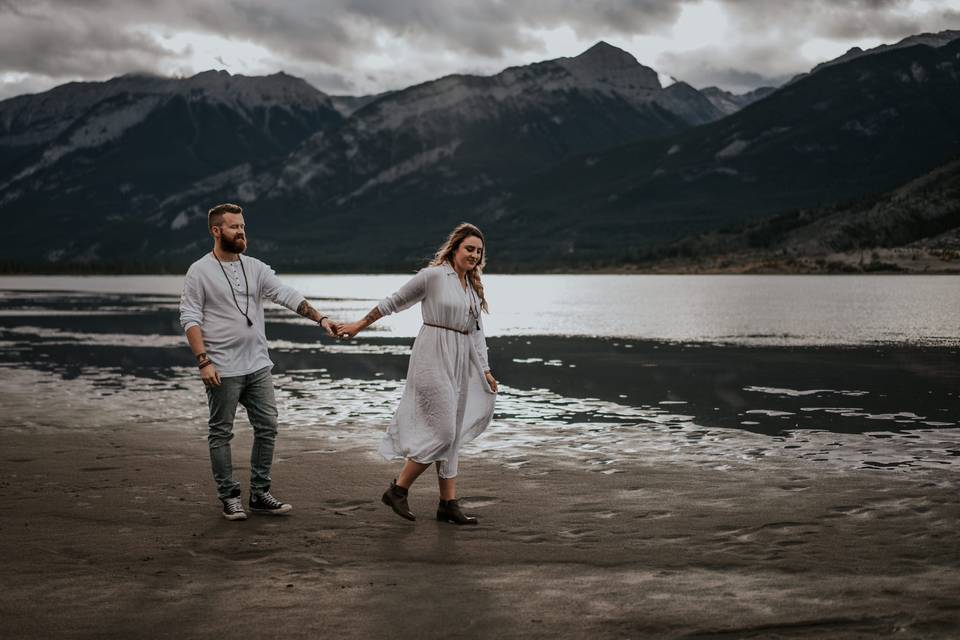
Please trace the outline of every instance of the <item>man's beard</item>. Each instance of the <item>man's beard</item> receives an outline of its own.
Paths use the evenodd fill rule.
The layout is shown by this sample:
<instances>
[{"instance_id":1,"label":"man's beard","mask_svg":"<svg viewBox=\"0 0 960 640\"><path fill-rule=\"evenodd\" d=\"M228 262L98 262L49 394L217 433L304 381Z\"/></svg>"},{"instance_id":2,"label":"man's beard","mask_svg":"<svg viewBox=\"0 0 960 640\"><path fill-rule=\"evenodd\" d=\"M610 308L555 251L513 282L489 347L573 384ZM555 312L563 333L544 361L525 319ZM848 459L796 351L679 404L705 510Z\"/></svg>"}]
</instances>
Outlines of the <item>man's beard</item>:
<instances>
[{"instance_id":1,"label":"man's beard","mask_svg":"<svg viewBox=\"0 0 960 640\"><path fill-rule=\"evenodd\" d=\"M246 248L246 242L245 238L237 237L230 239L224 236L221 236L221 246L223 250L232 253L241 254Z\"/></svg>"}]
</instances>

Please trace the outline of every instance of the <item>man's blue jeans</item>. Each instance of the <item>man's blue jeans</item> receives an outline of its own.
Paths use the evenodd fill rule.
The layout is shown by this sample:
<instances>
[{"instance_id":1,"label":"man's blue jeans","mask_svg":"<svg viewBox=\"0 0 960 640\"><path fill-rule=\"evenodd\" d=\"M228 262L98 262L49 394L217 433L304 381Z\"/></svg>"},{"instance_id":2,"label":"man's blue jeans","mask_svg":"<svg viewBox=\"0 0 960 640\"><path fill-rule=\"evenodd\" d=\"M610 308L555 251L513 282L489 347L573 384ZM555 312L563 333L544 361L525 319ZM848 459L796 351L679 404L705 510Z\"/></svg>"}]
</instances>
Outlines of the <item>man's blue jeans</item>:
<instances>
[{"instance_id":1,"label":"man's blue jeans","mask_svg":"<svg viewBox=\"0 0 960 640\"><path fill-rule=\"evenodd\" d=\"M219 499L223 499L239 493L240 483L234 480L230 444L233 437L233 426L238 403L244 406L253 429L254 437L250 463L251 479L251 491L260 493L269 490L271 482L270 473L277 430L278 415L270 367L266 367L253 373L241 376L222 377L220 386L207 386L207 395L210 415L208 441L214 479L217 485Z\"/></svg>"}]
</instances>

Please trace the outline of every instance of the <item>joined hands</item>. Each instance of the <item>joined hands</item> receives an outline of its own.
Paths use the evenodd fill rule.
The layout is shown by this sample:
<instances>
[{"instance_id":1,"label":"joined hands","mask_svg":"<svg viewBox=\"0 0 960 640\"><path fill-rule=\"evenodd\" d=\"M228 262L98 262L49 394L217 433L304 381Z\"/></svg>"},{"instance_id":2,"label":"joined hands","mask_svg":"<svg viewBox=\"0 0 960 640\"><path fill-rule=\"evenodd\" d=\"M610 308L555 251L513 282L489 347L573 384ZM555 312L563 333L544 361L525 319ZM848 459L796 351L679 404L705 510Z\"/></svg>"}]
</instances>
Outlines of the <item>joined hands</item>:
<instances>
[{"instance_id":1,"label":"joined hands","mask_svg":"<svg viewBox=\"0 0 960 640\"><path fill-rule=\"evenodd\" d=\"M347 323L339 325L336 337L345 340L353 338L358 333L365 328L365 324L361 321L351 323Z\"/></svg>"}]
</instances>

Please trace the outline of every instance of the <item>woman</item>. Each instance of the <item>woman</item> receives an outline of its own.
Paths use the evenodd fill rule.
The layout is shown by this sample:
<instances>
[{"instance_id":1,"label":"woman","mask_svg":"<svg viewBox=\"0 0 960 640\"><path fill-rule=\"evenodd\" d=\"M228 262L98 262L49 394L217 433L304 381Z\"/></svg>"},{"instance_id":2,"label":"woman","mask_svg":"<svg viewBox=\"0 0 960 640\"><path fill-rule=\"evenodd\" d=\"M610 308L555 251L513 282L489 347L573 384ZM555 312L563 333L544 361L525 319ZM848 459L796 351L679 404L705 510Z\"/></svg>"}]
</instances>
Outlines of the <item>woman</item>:
<instances>
[{"instance_id":1,"label":"woman","mask_svg":"<svg viewBox=\"0 0 960 640\"><path fill-rule=\"evenodd\" d=\"M423 325L413 345L404 393L380 446L380 453L388 459L405 457L405 463L399 475L384 494L382 501L404 518L415 520L407 501L409 487L432 463L437 465L440 495L437 520L458 524L477 524L477 519L463 514L456 498L456 482L460 448L485 430L492 417L498 384L488 367L487 350L480 313L489 310L480 277L485 264L484 235L474 226L463 222L453 230L428 267L424 268L394 294L384 299L360 321L340 326L339 337L350 338L382 317L421 303Z\"/></svg>"}]
</instances>

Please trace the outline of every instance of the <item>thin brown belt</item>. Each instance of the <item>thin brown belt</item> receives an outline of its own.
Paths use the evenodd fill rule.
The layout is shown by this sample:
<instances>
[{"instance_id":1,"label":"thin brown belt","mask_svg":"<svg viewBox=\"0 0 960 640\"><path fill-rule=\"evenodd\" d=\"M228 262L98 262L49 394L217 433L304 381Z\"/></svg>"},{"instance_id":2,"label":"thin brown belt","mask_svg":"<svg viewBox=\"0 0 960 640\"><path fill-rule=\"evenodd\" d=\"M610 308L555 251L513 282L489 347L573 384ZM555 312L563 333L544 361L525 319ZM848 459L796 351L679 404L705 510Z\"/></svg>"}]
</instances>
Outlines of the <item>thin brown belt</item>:
<instances>
[{"instance_id":1,"label":"thin brown belt","mask_svg":"<svg viewBox=\"0 0 960 640\"><path fill-rule=\"evenodd\" d=\"M467 331L463 331L444 326L423 322L424 325L446 330L453 331L465 335L469 335Z\"/></svg>"}]
</instances>

